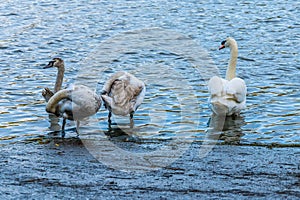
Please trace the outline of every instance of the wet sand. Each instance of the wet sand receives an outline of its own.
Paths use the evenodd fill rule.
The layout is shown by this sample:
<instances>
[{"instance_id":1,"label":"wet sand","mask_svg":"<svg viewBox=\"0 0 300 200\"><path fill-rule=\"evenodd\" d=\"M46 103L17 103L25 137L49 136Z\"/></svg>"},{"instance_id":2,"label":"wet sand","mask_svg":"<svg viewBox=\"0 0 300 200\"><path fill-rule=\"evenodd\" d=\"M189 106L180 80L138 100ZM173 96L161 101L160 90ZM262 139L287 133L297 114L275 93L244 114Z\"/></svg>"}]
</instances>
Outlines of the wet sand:
<instances>
[{"instance_id":1,"label":"wet sand","mask_svg":"<svg viewBox=\"0 0 300 200\"><path fill-rule=\"evenodd\" d=\"M109 168L94 158L85 147L79 139L72 138L70 139L52 139L46 142L21 142L1 146L1 160L0 199L7 199L247 199L251 198L284 199L300 199L300 148L270 148L255 146L244 146L218 145L204 158L199 158L198 153L200 143L193 143L183 156L169 166L156 171L144 173L128 173Z\"/></svg>"}]
</instances>

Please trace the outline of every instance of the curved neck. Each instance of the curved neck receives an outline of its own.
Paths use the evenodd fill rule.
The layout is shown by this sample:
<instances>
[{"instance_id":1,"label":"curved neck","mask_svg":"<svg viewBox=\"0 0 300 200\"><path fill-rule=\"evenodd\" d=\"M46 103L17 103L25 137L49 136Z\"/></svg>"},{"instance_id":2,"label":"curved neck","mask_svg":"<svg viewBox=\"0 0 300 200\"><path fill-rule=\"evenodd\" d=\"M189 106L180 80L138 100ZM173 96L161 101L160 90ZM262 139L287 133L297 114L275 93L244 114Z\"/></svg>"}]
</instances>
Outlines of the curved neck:
<instances>
[{"instance_id":1,"label":"curved neck","mask_svg":"<svg viewBox=\"0 0 300 200\"><path fill-rule=\"evenodd\" d=\"M56 108L60 100L61 101L63 99L71 99L72 95L72 91L68 89L64 89L62 90L61 90L54 94L49 100L46 106L46 110L47 112L55 114L57 112Z\"/></svg>"},{"instance_id":2,"label":"curved neck","mask_svg":"<svg viewBox=\"0 0 300 200\"><path fill-rule=\"evenodd\" d=\"M236 43L237 42L235 42L230 45L230 59L228 65L228 67L226 73L226 80L230 80L236 77L236 66L238 54L238 47Z\"/></svg>"},{"instance_id":3,"label":"curved neck","mask_svg":"<svg viewBox=\"0 0 300 200\"><path fill-rule=\"evenodd\" d=\"M58 68L58 72L57 74L56 81L54 89L54 93L55 93L60 90L61 90L63 80L64 74L65 68L64 70L64 65L62 65L62 66Z\"/></svg>"}]
</instances>

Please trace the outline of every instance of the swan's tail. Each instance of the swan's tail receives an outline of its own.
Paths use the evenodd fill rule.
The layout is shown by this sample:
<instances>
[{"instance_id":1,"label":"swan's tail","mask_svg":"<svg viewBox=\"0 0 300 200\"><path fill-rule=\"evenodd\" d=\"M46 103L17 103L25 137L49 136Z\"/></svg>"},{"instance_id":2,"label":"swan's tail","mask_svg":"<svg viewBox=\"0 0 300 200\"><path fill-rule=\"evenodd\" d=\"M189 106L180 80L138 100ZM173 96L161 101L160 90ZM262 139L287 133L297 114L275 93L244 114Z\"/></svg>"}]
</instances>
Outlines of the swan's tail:
<instances>
[{"instance_id":1,"label":"swan's tail","mask_svg":"<svg viewBox=\"0 0 300 200\"><path fill-rule=\"evenodd\" d=\"M54 94L49 88L44 88L43 92L42 90L42 95L46 101L47 103L49 100Z\"/></svg>"}]
</instances>

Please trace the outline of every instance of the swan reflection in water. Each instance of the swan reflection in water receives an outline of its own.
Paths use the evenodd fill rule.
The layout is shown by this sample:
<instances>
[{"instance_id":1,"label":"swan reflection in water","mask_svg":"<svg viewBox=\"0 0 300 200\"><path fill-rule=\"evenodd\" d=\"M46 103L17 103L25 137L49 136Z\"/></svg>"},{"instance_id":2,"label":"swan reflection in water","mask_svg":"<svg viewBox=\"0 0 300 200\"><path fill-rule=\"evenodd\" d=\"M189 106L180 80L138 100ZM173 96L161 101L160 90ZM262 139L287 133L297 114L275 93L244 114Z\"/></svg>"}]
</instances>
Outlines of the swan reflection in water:
<instances>
[{"instance_id":1,"label":"swan reflection in water","mask_svg":"<svg viewBox=\"0 0 300 200\"><path fill-rule=\"evenodd\" d=\"M111 126L111 124L105 132L104 130L104 134L111 140L122 141L134 141L139 138L135 136L133 128L128 127L130 128L115 126Z\"/></svg>"},{"instance_id":2,"label":"swan reflection in water","mask_svg":"<svg viewBox=\"0 0 300 200\"><path fill-rule=\"evenodd\" d=\"M207 138L211 140L221 140L228 144L239 144L242 136L244 135L242 131L242 127L246 124L243 116L240 115L236 116L221 116L213 114L212 114L208 122Z\"/></svg>"}]
</instances>

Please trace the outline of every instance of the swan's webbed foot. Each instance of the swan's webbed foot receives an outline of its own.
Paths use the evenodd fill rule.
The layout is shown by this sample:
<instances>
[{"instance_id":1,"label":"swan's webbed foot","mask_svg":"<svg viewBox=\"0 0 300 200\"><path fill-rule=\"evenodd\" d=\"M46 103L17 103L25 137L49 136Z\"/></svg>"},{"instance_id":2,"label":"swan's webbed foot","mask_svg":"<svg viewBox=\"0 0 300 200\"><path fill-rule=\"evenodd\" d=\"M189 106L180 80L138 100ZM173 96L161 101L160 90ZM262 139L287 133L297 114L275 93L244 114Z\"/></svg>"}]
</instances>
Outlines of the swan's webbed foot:
<instances>
[{"instance_id":1,"label":"swan's webbed foot","mask_svg":"<svg viewBox=\"0 0 300 200\"><path fill-rule=\"evenodd\" d=\"M43 92L42 90L42 95L46 101L47 103L49 100L54 94L49 88L44 88Z\"/></svg>"}]
</instances>

